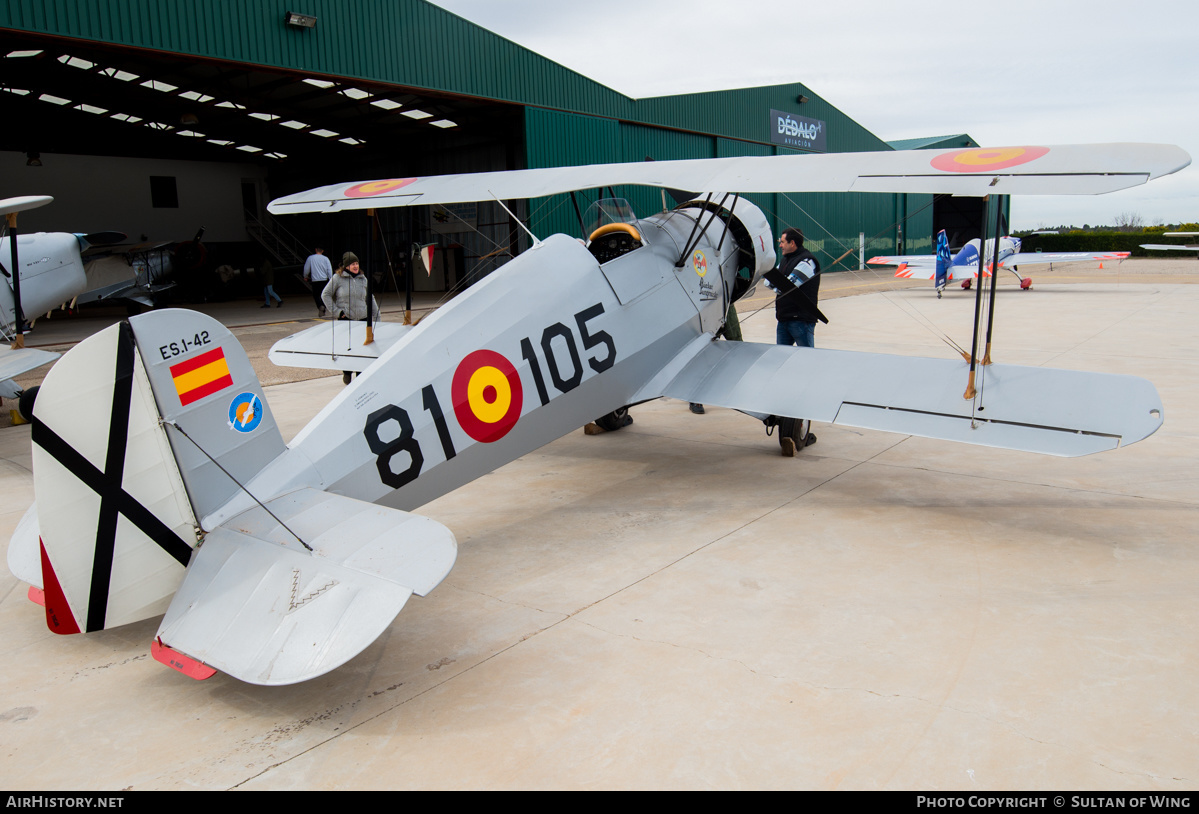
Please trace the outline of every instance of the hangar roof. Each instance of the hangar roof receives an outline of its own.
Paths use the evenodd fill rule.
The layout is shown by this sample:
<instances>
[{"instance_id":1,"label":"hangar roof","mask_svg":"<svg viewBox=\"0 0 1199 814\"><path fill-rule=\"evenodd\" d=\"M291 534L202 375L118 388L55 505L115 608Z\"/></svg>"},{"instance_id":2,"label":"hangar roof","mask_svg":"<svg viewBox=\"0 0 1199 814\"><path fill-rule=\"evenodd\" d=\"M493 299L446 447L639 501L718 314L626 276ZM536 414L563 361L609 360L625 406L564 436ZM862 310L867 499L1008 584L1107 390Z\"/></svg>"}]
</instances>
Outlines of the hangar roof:
<instances>
[{"instance_id":1,"label":"hangar roof","mask_svg":"<svg viewBox=\"0 0 1199 814\"><path fill-rule=\"evenodd\" d=\"M306 164L330 162L345 167L367 159L380 145L403 142L406 150L425 151L460 147L490 131L507 104L367 81L347 80L292 71L120 47L109 44L0 31L0 89L9 122L21 122L0 132L0 150L233 161L263 158L284 162L300 155Z\"/></svg>"},{"instance_id":2,"label":"hangar roof","mask_svg":"<svg viewBox=\"0 0 1199 814\"><path fill-rule=\"evenodd\" d=\"M980 145L967 134L956 134L941 136L915 138L886 142L889 146L896 150L942 149L979 147Z\"/></svg>"}]
</instances>

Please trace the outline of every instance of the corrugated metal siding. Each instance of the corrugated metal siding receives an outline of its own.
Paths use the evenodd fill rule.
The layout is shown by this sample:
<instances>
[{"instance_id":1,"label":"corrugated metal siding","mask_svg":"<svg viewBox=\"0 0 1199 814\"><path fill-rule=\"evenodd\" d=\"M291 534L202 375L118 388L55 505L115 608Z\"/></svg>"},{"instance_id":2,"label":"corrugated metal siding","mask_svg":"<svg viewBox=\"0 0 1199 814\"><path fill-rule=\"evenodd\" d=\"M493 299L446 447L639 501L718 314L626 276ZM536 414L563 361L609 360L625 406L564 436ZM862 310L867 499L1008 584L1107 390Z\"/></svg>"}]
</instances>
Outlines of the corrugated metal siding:
<instances>
[{"instance_id":1,"label":"corrugated metal siding","mask_svg":"<svg viewBox=\"0 0 1199 814\"><path fill-rule=\"evenodd\" d=\"M93 40L210 58L278 67L308 73L334 75L501 100L615 116L631 114L633 103L630 98L422 0L269 0L11 0L0 7L0 27ZM319 18L316 29L299 29L283 24L285 11L301 11Z\"/></svg>"},{"instance_id":2,"label":"corrugated metal siding","mask_svg":"<svg viewBox=\"0 0 1199 814\"><path fill-rule=\"evenodd\" d=\"M888 145L802 84L794 84L634 100L422 0L302 0L299 7L286 0L11 0L0 8L0 27L101 41L195 56L366 80L529 105L524 112L526 167L540 167L628 160L686 158L772 153L778 149L769 143L769 109L775 108L826 121L829 152L888 150ZM783 225L799 225L830 259L856 243L858 231L866 231L879 251L894 251L894 221L904 203L894 195L757 196L763 209L774 216L776 231ZM530 202L532 227L540 236L551 231L579 231L568 196ZM310 30L287 27L282 17L289 9L318 17L318 26ZM642 213L659 208L660 195L641 190L626 193ZM907 251L918 251L922 234L914 222L907 225ZM801 93L812 100L802 105L794 100Z\"/></svg>"},{"instance_id":3,"label":"corrugated metal siding","mask_svg":"<svg viewBox=\"0 0 1199 814\"><path fill-rule=\"evenodd\" d=\"M571 166L601 163L616 163L622 160L619 122L612 119L566 113L536 108L525 108L525 155L527 168ZM567 194L529 200L528 206L530 228L539 238L559 232L578 236L580 231L576 212ZM580 197L579 208L584 209L588 204Z\"/></svg>"},{"instance_id":4,"label":"corrugated metal siding","mask_svg":"<svg viewBox=\"0 0 1199 814\"><path fill-rule=\"evenodd\" d=\"M669 96L637 100L633 120L645 123L659 124L761 143L770 143L769 113L772 108L827 122L828 152L849 152L890 149L888 145L834 106L803 85L792 84ZM810 98L809 102L801 104L795 100L801 94Z\"/></svg>"},{"instance_id":5,"label":"corrugated metal siding","mask_svg":"<svg viewBox=\"0 0 1199 814\"><path fill-rule=\"evenodd\" d=\"M891 147L802 84L783 85L637 100L636 120L722 135L715 139L717 156L762 155L798 152L770 144L770 109L778 109L826 122L827 152L887 151ZM903 216L903 196L884 194L864 194L823 193L795 195L748 195L767 214L776 235L789 225L803 230L808 248L818 255L826 270L856 268L860 232L867 235L867 254L896 251L897 220ZM905 234L918 236L931 229L931 212L926 221L908 221ZM906 249L915 252L931 249L931 237L909 240ZM834 260L852 248L852 254L834 266ZM795 100L801 93L811 101L801 104Z\"/></svg>"}]
</instances>

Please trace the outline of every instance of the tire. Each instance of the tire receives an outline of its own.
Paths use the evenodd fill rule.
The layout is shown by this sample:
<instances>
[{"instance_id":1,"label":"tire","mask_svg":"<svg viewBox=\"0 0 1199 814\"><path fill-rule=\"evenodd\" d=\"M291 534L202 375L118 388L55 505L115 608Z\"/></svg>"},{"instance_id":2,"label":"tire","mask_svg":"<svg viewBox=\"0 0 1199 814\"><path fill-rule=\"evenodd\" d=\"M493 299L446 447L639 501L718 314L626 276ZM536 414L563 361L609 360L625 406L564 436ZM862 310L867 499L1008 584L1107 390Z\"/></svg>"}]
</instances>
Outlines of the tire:
<instances>
[{"instance_id":1,"label":"tire","mask_svg":"<svg viewBox=\"0 0 1199 814\"><path fill-rule=\"evenodd\" d=\"M795 450L801 450L806 446L811 424L810 420L796 418L778 417L778 429L780 446L783 446L783 438L789 438L793 440Z\"/></svg>"},{"instance_id":2,"label":"tire","mask_svg":"<svg viewBox=\"0 0 1199 814\"><path fill-rule=\"evenodd\" d=\"M629 414L629 408L626 406L596 419L595 423L605 431L616 431L634 422Z\"/></svg>"},{"instance_id":3,"label":"tire","mask_svg":"<svg viewBox=\"0 0 1199 814\"><path fill-rule=\"evenodd\" d=\"M34 405L40 386L34 386L22 392L18 398L18 411L22 418L28 421L32 421Z\"/></svg>"}]
</instances>

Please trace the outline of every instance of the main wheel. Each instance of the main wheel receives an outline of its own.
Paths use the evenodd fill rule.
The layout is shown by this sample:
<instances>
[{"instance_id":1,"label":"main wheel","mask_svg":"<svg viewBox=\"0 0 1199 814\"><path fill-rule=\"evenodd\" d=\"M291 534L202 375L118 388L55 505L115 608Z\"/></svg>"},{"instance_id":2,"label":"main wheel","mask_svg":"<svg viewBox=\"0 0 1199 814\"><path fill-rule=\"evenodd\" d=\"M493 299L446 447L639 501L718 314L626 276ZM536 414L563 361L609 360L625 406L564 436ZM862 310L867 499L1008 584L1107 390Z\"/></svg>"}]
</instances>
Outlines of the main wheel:
<instances>
[{"instance_id":1,"label":"main wheel","mask_svg":"<svg viewBox=\"0 0 1199 814\"><path fill-rule=\"evenodd\" d=\"M811 424L810 420L797 418L779 417L778 422L779 443L782 447L786 437L792 439L796 450L802 449L809 444L810 428Z\"/></svg>"},{"instance_id":2,"label":"main wheel","mask_svg":"<svg viewBox=\"0 0 1199 814\"><path fill-rule=\"evenodd\" d=\"M628 406L618 409L595 420L596 424L606 431L615 431L633 423Z\"/></svg>"}]
</instances>

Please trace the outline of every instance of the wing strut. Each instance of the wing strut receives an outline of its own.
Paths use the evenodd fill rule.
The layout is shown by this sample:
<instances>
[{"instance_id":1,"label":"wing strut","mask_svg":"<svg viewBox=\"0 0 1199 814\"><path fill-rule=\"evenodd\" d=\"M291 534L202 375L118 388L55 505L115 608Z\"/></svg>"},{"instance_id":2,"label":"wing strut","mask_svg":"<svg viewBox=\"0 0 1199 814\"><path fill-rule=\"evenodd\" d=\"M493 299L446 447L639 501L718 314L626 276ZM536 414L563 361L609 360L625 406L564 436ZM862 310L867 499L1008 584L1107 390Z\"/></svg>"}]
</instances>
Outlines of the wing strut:
<instances>
[{"instance_id":1,"label":"wing strut","mask_svg":"<svg viewBox=\"0 0 1199 814\"><path fill-rule=\"evenodd\" d=\"M1001 233L1003 205L1003 196L996 195L995 200L996 217L995 222L995 249L993 253L992 268L992 277L990 283L988 319L983 358L981 364L986 366L991 364L991 354L992 336L997 286L999 245Z\"/></svg>"},{"instance_id":2,"label":"wing strut","mask_svg":"<svg viewBox=\"0 0 1199 814\"><path fill-rule=\"evenodd\" d=\"M700 230L699 225L703 217L703 212L696 219L689 237L679 258L675 264L675 268L682 268L685 260L706 232L716 218L719 211L724 207L724 202L729 198L729 193L725 193L715 207L711 206L712 193L709 193L705 200L704 208L710 212L707 223ZM726 222L726 231L728 227Z\"/></svg>"},{"instance_id":3,"label":"wing strut","mask_svg":"<svg viewBox=\"0 0 1199 814\"><path fill-rule=\"evenodd\" d=\"M984 205L984 212L980 232L980 248L978 260L977 275L978 285L976 289L972 342L970 355L967 387L963 395L963 400L973 400L977 393L975 386L975 380L978 356L980 322L982 299L982 280L984 279L987 237L986 232L987 225L986 210L986 203L990 201L991 195L983 197Z\"/></svg>"}]
</instances>

